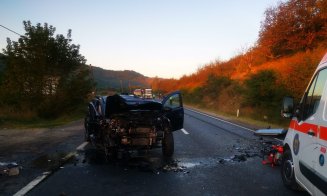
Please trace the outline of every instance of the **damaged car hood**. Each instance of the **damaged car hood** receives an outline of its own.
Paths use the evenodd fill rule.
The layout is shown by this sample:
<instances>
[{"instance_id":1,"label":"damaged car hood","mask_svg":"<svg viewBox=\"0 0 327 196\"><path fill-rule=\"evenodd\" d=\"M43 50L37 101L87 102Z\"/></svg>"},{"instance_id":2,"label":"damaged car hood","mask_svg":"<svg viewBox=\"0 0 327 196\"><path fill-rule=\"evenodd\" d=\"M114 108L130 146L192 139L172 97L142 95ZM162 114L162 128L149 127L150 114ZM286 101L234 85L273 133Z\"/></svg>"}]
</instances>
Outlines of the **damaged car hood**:
<instances>
[{"instance_id":1,"label":"damaged car hood","mask_svg":"<svg viewBox=\"0 0 327 196\"><path fill-rule=\"evenodd\" d=\"M108 117L111 115L123 112L138 110L157 111L162 109L162 103L154 100L152 99L144 99L137 97L126 95L119 95L117 94L112 96L108 96L106 100L106 117Z\"/></svg>"}]
</instances>

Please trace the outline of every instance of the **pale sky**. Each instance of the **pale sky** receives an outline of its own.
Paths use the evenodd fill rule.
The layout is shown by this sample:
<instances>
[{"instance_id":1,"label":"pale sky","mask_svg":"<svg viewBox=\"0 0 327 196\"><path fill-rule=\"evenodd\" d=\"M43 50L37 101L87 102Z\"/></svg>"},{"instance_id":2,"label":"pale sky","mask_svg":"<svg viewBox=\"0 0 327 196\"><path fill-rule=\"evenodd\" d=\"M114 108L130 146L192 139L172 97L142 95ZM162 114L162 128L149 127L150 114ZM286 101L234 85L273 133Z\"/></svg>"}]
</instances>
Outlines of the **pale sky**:
<instances>
[{"instance_id":1,"label":"pale sky","mask_svg":"<svg viewBox=\"0 0 327 196\"><path fill-rule=\"evenodd\" d=\"M56 28L56 34L67 34L68 29L72 29L72 35L73 43L80 45L80 52L87 60L88 64L112 70L133 70L150 77L176 78L193 73L200 67L215 60L227 60L234 56L242 49L253 45L258 38L260 23L264 18L264 12L268 7L277 5L278 0L142 0L95 0L91 1L81 0L0 0L0 24L9 28L21 34L25 33L23 26L23 20L30 20L33 25L46 22ZM7 36L14 41L19 40L17 35L0 27L0 51L7 46L6 40Z\"/></svg>"}]
</instances>

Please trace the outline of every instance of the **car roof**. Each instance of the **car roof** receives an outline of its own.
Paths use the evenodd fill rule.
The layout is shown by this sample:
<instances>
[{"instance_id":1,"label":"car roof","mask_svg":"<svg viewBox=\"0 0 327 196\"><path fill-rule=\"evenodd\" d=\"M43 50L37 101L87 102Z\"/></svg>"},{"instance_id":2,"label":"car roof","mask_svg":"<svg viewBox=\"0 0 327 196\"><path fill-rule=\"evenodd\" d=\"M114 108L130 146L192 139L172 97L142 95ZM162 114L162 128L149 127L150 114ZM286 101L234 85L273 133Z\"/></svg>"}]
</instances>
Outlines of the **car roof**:
<instances>
[{"instance_id":1,"label":"car roof","mask_svg":"<svg viewBox=\"0 0 327 196\"><path fill-rule=\"evenodd\" d=\"M161 102L151 99L144 99L136 96L124 95L118 95L123 98L126 102L131 104L132 103L142 104L143 103L148 103L152 102L161 103Z\"/></svg>"}]
</instances>

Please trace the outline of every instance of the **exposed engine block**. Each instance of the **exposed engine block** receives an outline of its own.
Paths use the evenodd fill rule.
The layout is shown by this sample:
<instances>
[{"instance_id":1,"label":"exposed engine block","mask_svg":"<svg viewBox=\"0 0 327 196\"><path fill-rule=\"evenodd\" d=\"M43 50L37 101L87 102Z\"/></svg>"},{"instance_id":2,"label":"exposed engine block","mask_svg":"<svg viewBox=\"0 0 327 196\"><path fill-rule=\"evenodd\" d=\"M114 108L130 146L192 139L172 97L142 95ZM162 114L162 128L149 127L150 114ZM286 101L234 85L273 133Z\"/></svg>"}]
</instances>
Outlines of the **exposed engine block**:
<instances>
[{"instance_id":1,"label":"exposed engine block","mask_svg":"<svg viewBox=\"0 0 327 196\"><path fill-rule=\"evenodd\" d=\"M148 120L147 124L143 123L146 121L142 121L142 123L128 119L129 120L122 118L114 118L109 121L109 125L106 129L106 133L110 135L108 136L113 139L115 141L115 145L133 146L146 147L150 147L154 144L156 143L158 134L157 132L159 131L154 122Z\"/></svg>"}]
</instances>

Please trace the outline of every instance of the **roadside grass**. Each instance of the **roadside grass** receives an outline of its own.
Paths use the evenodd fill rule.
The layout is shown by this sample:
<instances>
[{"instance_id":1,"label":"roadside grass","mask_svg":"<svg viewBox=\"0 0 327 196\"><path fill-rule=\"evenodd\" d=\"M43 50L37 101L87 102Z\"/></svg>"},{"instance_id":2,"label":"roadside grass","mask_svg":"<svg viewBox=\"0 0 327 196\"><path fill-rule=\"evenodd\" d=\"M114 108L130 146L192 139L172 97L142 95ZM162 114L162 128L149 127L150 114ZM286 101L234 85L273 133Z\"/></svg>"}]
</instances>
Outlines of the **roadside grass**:
<instances>
[{"instance_id":1,"label":"roadside grass","mask_svg":"<svg viewBox=\"0 0 327 196\"><path fill-rule=\"evenodd\" d=\"M82 109L78 109L60 116L60 117L53 119L47 119L39 118L34 115L28 114L30 115L17 115L19 114L13 115L0 115L0 129L9 128L18 128L22 129L29 128L49 128L58 126L66 124L83 118L85 114L84 108Z\"/></svg>"},{"instance_id":2,"label":"roadside grass","mask_svg":"<svg viewBox=\"0 0 327 196\"><path fill-rule=\"evenodd\" d=\"M20 129L29 128L49 128L58 126L66 124L83 118L85 114L85 107L80 107L80 108L60 116L59 118L53 119L44 119L36 117L32 114L28 113L23 114L19 114L3 115L6 113L0 112L0 129L7 128L22 128ZM184 105L192 109L198 110L223 119L235 122L239 124L243 124L254 129L265 128L269 127L272 128L288 128L290 120L284 120L280 123L276 123L265 120L257 120L245 115L236 116L236 112L234 115L229 113L221 112L214 108L209 108L204 105L198 105L187 103Z\"/></svg>"},{"instance_id":3,"label":"roadside grass","mask_svg":"<svg viewBox=\"0 0 327 196\"><path fill-rule=\"evenodd\" d=\"M187 103L185 106L189 107L189 108L204 112L209 114L226 120L235 122L239 124L243 124L253 128L253 129L270 128L286 128L289 126L290 120L284 120L280 123L277 124L273 122L257 120L247 116L243 115L241 115L238 117L235 115L230 114L219 111L216 109L212 108L208 108L202 105L196 105Z\"/></svg>"}]
</instances>

